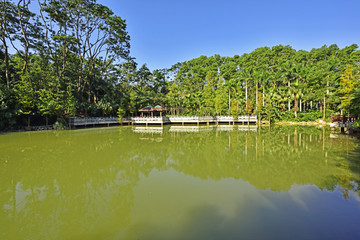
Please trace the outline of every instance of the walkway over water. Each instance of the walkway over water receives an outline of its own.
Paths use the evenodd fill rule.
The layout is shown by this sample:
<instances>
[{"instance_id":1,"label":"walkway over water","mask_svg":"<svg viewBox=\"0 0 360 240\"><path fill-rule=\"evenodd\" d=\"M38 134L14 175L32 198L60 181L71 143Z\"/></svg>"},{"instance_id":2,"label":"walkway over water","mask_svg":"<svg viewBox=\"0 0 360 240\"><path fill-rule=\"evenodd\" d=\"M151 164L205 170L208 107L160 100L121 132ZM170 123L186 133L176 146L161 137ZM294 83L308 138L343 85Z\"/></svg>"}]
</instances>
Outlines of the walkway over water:
<instances>
[{"instance_id":1,"label":"walkway over water","mask_svg":"<svg viewBox=\"0 0 360 240\"><path fill-rule=\"evenodd\" d=\"M357 116L353 116L337 115L332 114L331 117L331 122L330 126L336 128L334 127L338 127L341 128L341 132L343 132L346 130L344 129L349 129L349 128L354 122L358 120L358 118Z\"/></svg>"},{"instance_id":2,"label":"walkway over water","mask_svg":"<svg viewBox=\"0 0 360 240\"><path fill-rule=\"evenodd\" d=\"M243 124L257 124L258 120L256 115L254 116L239 116L235 119L231 116L186 116L164 117L141 117L123 118L121 122L119 122L119 119L115 117L84 118L77 118L69 119L69 127L90 126L95 126L121 124L149 125L177 124L198 124L196 125L205 124L209 125L212 124L217 124L221 123L236 124L242 123Z\"/></svg>"}]
</instances>

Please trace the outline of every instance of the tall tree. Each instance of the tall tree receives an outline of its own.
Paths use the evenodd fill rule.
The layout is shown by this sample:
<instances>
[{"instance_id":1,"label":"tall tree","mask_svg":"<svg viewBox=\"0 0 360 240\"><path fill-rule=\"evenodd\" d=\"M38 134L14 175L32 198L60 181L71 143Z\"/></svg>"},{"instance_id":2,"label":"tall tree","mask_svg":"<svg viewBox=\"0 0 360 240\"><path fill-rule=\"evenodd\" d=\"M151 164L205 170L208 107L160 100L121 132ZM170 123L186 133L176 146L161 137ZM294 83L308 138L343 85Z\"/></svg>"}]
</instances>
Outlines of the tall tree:
<instances>
[{"instance_id":1,"label":"tall tree","mask_svg":"<svg viewBox=\"0 0 360 240\"><path fill-rule=\"evenodd\" d=\"M359 84L358 80L355 78L354 74L354 70L352 66L348 65L349 66L345 67L345 71L340 77L340 89L338 90L341 95L340 97L341 101L341 103L339 107L344 110L347 110L348 115L350 115L351 103L352 97L355 91L355 87Z\"/></svg>"}]
</instances>

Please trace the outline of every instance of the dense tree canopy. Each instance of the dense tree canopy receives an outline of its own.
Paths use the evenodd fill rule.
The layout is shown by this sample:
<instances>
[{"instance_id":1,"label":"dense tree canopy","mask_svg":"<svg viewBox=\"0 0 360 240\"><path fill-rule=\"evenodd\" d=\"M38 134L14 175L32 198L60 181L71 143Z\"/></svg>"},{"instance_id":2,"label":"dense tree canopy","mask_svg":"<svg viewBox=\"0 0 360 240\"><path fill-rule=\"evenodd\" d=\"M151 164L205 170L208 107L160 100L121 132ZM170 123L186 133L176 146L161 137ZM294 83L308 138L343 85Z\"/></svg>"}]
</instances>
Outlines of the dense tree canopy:
<instances>
[{"instance_id":1,"label":"dense tree canopy","mask_svg":"<svg viewBox=\"0 0 360 240\"><path fill-rule=\"evenodd\" d=\"M262 47L242 56L224 57L217 55L209 57L202 56L179 64L175 77L169 84L178 87L174 90L181 92L176 105L170 103L171 108L180 108L185 112L192 114L228 114L232 112L231 105L237 102L239 106L238 114L252 113L261 114L268 104L272 105L271 110L277 119L284 119L303 118L306 112L312 112L319 117L324 117L333 112L344 111L359 114L359 106L355 102L359 79L360 52L355 44L341 49L337 45L325 46L318 49L313 49L309 52L301 50L297 51L290 46ZM223 101L221 111L216 111L215 101ZM346 82L345 75L351 79ZM227 108L225 102L229 103Z\"/></svg>"},{"instance_id":2,"label":"dense tree canopy","mask_svg":"<svg viewBox=\"0 0 360 240\"><path fill-rule=\"evenodd\" d=\"M162 105L168 109L170 114L195 115L222 115L257 114L267 119L290 120L311 120L328 117L333 112L360 114L359 76L360 52L356 44L340 49L337 45L325 46L310 51L296 50L289 46L262 47L242 56L224 57L217 55L208 57L204 56L173 65L170 69L158 69L151 72L146 65L138 67L136 61L130 55L130 38L126 30L126 21L113 13L111 9L92 0L1 0L0 9L0 129L46 122L69 117L118 115L119 110L127 115L137 115L137 110L147 105ZM36 9L40 10L34 13L29 9ZM33 3L38 7L30 8Z\"/></svg>"}]
</instances>

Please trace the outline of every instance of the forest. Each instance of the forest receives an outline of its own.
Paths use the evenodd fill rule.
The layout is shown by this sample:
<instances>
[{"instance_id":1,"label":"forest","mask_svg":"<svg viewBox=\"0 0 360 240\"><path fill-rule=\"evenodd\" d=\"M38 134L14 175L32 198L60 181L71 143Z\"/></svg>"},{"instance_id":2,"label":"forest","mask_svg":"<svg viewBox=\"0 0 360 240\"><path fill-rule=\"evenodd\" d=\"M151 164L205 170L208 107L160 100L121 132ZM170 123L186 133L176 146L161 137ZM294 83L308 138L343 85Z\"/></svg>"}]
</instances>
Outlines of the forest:
<instances>
[{"instance_id":1,"label":"forest","mask_svg":"<svg viewBox=\"0 0 360 240\"><path fill-rule=\"evenodd\" d=\"M168 115L233 115L256 114L261 118L273 121L313 121L317 119L329 120L331 114L335 113L360 115L360 51L356 44L341 48L335 44L312 49L311 51L297 50L288 45L258 48L251 52L231 57L217 55L211 56L203 56L183 62L175 63L170 69L157 69L152 71L145 65L139 66L130 53L130 37L127 31L126 20L114 14L111 9L92 0L0 0L0 129L16 129L25 126L64 122L65 118L99 116L137 116L140 108L149 105L160 105L168 109Z\"/></svg>"}]
</instances>

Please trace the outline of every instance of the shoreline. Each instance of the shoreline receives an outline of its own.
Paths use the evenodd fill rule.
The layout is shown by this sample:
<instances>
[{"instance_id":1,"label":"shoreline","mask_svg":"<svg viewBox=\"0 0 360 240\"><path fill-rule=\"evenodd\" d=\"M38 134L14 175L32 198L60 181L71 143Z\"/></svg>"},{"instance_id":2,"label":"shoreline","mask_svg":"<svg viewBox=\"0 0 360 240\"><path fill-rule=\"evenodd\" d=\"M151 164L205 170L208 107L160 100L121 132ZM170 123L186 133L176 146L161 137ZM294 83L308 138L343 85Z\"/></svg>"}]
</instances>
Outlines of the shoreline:
<instances>
[{"instance_id":1,"label":"shoreline","mask_svg":"<svg viewBox=\"0 0 360 240\"><path fill-rule=\"evenodd\" d=\"M282 122L284 121L280 122L276 122L272 124L277 125L291 125L308 126L330 126L331 123L329 122L319 121L303 122L298 122L286 121Z\"/></svg>"},{"instance_id":2,"label":"shoreline","mask_svg":"<svg viewBox=\"0 0 360 240\"><path fill-rule=\"evenodd\" d=\"M281 122L276 122L271 124L271 125L290 126L316 126L320 127L331 126L330 122L319 121L303 122L283 121ZM20 129L10 130L0 130L0 134L5 133L22 132L26 132L47 131L52 131L56 130L54 127L49 125L48 127L44 126L38 126L24 127ZM356 128L351 131L351 132L346 134L357 134L360 132L360 128ZM268 121L262 121L261 124L256 124L256 126L269 126L269 125ZM71 130L69 129L62 129L65 130Z\"/></svg>"}]
</instances>

